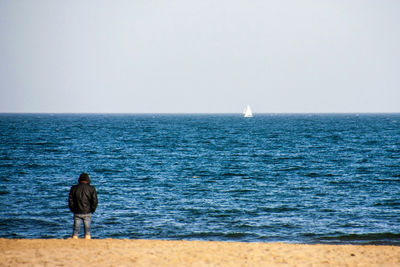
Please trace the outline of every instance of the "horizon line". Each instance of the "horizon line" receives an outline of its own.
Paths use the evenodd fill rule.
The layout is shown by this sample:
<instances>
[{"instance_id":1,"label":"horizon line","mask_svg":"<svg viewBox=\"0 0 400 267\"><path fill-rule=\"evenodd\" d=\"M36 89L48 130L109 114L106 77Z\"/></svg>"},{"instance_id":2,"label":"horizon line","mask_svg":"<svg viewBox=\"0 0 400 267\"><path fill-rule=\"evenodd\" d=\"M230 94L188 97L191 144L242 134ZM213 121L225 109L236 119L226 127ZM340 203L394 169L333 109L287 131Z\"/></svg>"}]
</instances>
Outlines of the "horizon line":
<instances>
[{"instance_id":1,"label":"horizon line","mask_svg":"<svg viewBox=\"0 0 400 267\"><path fill-rule=\"evenodd\" d=\"M43 114L54 115L61 114L59 115L66 114L77 115L81 114L106 115L233 115L244 114L241 112L1 112L0 110L0 114ZM346 114L355 114L353 115L362 114L400 114L400 111L394 112L382 112L377 112L253 112L253 115L265 115L288 114Z\"/></svg>"}]
</instances>

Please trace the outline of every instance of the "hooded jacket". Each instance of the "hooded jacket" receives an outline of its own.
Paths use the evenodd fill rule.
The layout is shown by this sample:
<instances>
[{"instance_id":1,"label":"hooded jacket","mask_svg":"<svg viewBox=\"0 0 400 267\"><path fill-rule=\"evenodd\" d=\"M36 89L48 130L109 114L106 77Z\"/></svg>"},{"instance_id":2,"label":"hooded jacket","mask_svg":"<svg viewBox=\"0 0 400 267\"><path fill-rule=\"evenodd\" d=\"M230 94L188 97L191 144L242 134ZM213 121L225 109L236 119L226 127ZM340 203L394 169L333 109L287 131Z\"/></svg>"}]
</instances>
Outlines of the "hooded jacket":
<instances>
[{"instance_id":1,"label":"hooded jacket","mask_svg":"<svg viewBox=\"0 0 400 267\"><path fill-rule=\"evenodd\" d=\"M76 214L83 214L94 213L97 207L98 203L97 193L95 187L91 186L88 181L80 181L79 184L72 186L70 190L69 197L69 207L72 212Z\"/></svg>"}]
</instances>

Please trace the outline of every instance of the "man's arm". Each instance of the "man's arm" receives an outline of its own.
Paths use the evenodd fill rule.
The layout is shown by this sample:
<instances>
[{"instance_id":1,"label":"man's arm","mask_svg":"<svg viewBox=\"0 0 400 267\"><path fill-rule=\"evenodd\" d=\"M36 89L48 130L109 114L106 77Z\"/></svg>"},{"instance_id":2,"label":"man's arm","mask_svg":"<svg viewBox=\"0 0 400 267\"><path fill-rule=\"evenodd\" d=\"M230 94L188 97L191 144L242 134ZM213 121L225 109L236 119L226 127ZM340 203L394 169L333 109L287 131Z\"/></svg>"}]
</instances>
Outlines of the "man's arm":
<instances>
[{"instance_id":1,"label":"man's arm","mask_svg":"<svg viewBox=\"0 0 400 267\"><path fill-rule=\"evenodd\" d=\"M73 192L71 191L73 191L72 187L69 193L69 201L68 199L69 208L73 213L74 211L74 205Z\"/></svg>"},{"instance_id":2,"label":"man's arm","mask_svg":"<svg viewBox=\"0 0 400 267\"><path fill-rule=\"evenodd\" d=\"M94 213L97 207L98 203L97 193L95 188L93 186L93 189L91 201L91 212Z\"/></svg>"}]
</instances>

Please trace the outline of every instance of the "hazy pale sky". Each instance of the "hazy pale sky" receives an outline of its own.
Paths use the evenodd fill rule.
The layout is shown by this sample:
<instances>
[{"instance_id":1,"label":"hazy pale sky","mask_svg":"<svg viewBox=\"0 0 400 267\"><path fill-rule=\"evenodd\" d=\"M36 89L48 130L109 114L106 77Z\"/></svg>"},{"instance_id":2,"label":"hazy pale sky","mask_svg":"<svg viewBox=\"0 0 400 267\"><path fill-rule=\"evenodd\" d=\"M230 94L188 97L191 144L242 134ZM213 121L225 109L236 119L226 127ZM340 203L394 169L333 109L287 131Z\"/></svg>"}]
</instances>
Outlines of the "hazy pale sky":
<instances>
[{"instance_id":1,"label":"hazy pale sky","mask_svg":"<svg viewBox=\"0 0 400 267\"><path fill-rule=\"evenodd\" d=\"M278 0L274 1L262 0L167 0L86 1L36 0L0 0L0 112L82 112L163 113L240 113L248 103L255 113L290 112L400 112L400 0L314 0Z\"/></svg>"}]
</instances>

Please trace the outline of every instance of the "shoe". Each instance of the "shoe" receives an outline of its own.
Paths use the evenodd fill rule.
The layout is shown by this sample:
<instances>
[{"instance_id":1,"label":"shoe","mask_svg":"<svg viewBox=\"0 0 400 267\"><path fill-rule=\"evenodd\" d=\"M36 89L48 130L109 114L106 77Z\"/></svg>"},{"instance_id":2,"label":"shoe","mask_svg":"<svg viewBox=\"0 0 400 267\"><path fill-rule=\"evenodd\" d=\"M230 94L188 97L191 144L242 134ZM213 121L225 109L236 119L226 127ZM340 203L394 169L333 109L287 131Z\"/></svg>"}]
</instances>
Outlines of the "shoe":
<instances>
[{"instance_id":1,"label":"shoe","mask_svg":"<svg viewBox=\"0 0 400 267\"><path fill-rule=\"evenodd\" d=\"M75 235L71 238L74 239L78 239L78 236L75 236Z\"/></svg>"},{"instance_id":2,"label":"shoe","mask_svg":"<svg viewBox=\"0 0 400 267\"><path fill-rule=\"evenodd\" d=\"M85 238L86 239L90 240L91 239L91 235L86 235Z\"/></svg>"}]
</instances>

